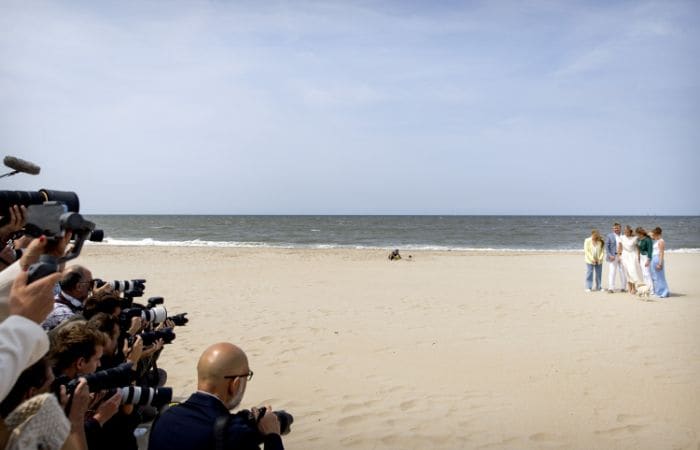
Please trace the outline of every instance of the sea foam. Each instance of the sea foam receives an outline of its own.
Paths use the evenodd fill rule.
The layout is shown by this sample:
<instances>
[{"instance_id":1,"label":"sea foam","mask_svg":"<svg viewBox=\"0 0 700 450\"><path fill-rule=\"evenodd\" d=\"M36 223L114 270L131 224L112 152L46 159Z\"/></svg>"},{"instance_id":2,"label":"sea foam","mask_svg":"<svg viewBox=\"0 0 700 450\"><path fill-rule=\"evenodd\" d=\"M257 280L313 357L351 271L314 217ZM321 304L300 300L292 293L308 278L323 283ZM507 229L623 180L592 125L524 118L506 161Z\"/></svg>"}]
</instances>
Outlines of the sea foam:
<instances>
[{"instance_id":1,"label":"sea foam","mask_svg":"<svg viewBox=\"0 0 700 450\"><path fill-rule=\"evenodd\" d=\"M302 244L280 243L248 242L195 240L173 241L155 240L151 238L140 239L136 240L106 238L101 244L88 243L92 245L131 246L174 247L199 247L222 248L268 248L291 249L350 249L385 250L397 248L403 251L453 251L499 253L579 253L583 250L577 247L544 249L522 248L469 247L407 244L405 245L389 244L377 246L330 244ZM700 253L700 248L667 249L668 253Z\"/></svg>"}]
</instances>

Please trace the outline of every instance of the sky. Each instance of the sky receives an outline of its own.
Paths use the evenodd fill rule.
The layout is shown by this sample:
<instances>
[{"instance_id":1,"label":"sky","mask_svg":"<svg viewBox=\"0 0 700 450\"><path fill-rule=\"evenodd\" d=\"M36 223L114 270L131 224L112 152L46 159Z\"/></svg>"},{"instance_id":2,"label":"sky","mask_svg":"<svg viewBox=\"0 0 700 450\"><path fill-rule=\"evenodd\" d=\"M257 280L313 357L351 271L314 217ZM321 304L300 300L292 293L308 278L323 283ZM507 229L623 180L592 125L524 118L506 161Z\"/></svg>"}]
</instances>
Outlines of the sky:
<instances>
[{"instance_id":1,"label":"sky","mask_svg":"<svg viewBox=\"0 0 700 450\"><path fill-rule=\"evenodd\" d=\"M40 176L18 175L0 180L0 189L12 190L58 189L78 192L86 214L425 214L700 215L700 3L696 1L437 1L286 1L252 2L216 1L1 1L0 6L0 156L12 155L41 165Z\"/></svg>"}]
</instances>

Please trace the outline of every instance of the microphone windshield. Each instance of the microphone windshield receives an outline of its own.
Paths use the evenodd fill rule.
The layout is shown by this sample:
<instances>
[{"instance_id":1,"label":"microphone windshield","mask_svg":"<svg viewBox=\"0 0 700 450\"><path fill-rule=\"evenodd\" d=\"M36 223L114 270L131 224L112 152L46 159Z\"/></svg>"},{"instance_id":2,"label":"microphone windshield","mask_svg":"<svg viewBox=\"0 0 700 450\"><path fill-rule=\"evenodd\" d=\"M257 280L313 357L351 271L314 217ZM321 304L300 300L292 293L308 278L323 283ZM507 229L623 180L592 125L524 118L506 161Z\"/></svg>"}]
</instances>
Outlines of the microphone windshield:
<instances>
[{"instance_id":1,"label":"microphone windshield","mask_svg":"<svg viewBox=\"0 0 700 450\"><path fill-rule=\"evenodd\" d=\"M6 156L3 161L4 165L16 171L34 175L40 174L40 167L30 162L17 158L10 156Z\"/></svg>"}]
</instances>

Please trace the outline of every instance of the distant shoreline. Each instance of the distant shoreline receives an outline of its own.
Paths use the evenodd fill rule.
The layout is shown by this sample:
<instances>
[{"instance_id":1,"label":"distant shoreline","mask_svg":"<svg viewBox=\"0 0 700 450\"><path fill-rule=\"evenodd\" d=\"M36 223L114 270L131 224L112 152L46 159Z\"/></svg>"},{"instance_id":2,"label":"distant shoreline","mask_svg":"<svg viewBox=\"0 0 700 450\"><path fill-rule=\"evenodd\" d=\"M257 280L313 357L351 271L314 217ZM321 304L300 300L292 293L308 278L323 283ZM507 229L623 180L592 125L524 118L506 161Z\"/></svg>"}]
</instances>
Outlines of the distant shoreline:
<instances>
[{"instance_id":1,"label":"distant shoreline","mask_svg":"<svg viewBox=\"0 0 700 450\"><path fill-rule=\"evenodd\" d=\"M299 250L320 251L328 250L369 251L384 252L397 248L406 255L412 253L456 253L493 255L504 254L522 255L533 254L539 255L554 254L580 254L584 250L574 249L542 249L520 248L452 248L436 246L410 246L400 247L387 246L383 247L327 245L323 244L315 245L278 245L258 243L219 242L213 241L158 241L147 239L139 241L106 239L104 243L86 243L90 247L95 246L147 248L200 248L223 249L268 250L290 250L295 251ZM679 249L668 249L667 253L688 254L695 254L700 253L700 248L681 248Z\"/></svg>"}]
</instances>

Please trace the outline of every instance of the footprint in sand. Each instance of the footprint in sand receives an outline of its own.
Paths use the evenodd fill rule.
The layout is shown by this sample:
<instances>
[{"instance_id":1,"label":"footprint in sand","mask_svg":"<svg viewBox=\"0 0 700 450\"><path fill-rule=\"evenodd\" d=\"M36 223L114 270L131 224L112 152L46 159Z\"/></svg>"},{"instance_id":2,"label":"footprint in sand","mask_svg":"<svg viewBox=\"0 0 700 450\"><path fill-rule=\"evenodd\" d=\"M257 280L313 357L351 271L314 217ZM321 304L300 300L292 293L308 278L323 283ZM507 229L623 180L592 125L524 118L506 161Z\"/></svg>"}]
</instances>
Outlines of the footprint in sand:
<instances>
[{"instance_id":1,"label":"footprint in sand","mask_svg":"<svg viewBox=\"0 0 700 450\"><path fill-rule=\"evenodd\" d=\"M547 444L560 445L564 443L561 436L557 435L558 434L543 432L539 432L541 433L536 433L529 436L530 441L536 442L538 443Z\"/></svg>"},{"instance_id":2,"label":"footprint in sand","mask_svg":"<svg viewBox=\"0 0 700 450\"><path fill-rule=\"evenodd\" d=\"M406 411L406 410L414 408L416 401L414 400L408 400L408 401L401 402L399 406L402 411Z\"/></svg>"},{"instance_id":3,"label":"footprint in sand","mask_svg":"<svg viewBox=\"0 0 700 450\"><path fill-rule=\"evenodd\" d=\"M344 406L341 410L344 413L352 412L357 410L360 409L365 409L378 402L375 400L371 400L367 401L358 403L350 403Z\"/></svg>"},{"instance_id":4,"label":"footprint in sand","mask_svg":"<svg viewBox=\"0 0 700 450\"><path fill-rule=\"evenodd\" d=\"M366 419L366 415L352 415L350 416L344 417L340 419L336 422L338 426L344 427L345 426L353 425Z\"/></svg>"},{"instance_id":5,"label":"footprint in sand","mask_svg":"<svg viewBox=\"0 0 700 450\"><path fill-rule=\"evenodd\" d=\"M596 430L594 434L614 437L629 435L634 435L649 427L648 423L654 419L648 416L635 415L631 414L619 414L615 420L619 423L624 425L622 426L601 430Z\"/></svg>"}]
</instances>

